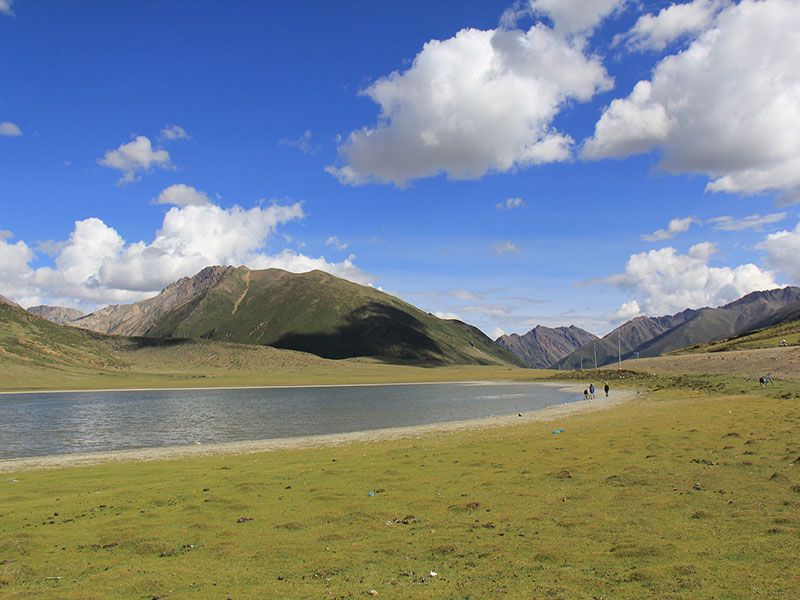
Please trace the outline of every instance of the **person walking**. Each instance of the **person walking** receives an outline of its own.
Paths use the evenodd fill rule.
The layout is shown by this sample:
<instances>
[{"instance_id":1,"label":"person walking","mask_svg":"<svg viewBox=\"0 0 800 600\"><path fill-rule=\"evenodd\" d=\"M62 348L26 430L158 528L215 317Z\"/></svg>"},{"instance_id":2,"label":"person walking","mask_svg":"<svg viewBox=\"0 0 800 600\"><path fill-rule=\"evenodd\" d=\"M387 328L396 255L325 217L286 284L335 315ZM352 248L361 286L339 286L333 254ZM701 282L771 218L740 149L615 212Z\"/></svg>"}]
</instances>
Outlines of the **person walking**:
<instances>
[{"instance_id":1,"label":"person walking","mask_svg":"<svg viewBox=\"0 0 800 600\"><path fill-rule=\"evenodd\" d=\"M595 397L595 389L593 383L591 383L589 387L589 395L590 399L594 399Z\"/></svg>"},{"instance_id":2,"label":"person walking","mask_svg":"<svg viewBox=\"0 0 800 600\"><path fill-rule=\"evenodd\" d=\"M608 383L609 382L605 382L604 387L605 397L608 398L609 394L610 387Z\"/></svg>"}]
</instances>

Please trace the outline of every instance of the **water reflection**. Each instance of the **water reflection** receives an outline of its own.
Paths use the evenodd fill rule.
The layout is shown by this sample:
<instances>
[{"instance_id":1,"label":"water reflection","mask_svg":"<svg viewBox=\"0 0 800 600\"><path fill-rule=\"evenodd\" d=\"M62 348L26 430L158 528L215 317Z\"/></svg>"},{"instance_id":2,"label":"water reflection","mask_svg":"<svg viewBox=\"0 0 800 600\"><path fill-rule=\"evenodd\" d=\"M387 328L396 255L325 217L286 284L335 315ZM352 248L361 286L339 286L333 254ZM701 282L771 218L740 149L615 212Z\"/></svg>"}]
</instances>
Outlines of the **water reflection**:
<instances>
[{"instance_id":1,"label":"water reflection","mask_svg":"<svg viewBox=\"0 0 800 600\"><path fill-rule=\"evenodd\" d=\"M512 384L438 384L276 389L144 391L8 395L0 396L0 458L6 458L77 452L249 440L345 432L461 420L527 411L576 400L581 397L538 384Z\"/></svg>"}]
</instances>

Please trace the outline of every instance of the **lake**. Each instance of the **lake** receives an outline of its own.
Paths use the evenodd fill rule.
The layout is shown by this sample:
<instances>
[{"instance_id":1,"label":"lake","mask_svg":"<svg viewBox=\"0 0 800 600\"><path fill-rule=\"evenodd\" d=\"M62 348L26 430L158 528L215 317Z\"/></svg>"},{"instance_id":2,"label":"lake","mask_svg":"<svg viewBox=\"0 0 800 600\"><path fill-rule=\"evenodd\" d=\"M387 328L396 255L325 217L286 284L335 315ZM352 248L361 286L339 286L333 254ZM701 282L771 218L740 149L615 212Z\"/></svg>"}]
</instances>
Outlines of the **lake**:
<instances>
[{"instance_id":1,"label":"lake","mask_svg":"<svg viewBox=\"0 0 800 600\"><path fill-rule=\"evenodd\" d=\"M525 383L449 383L433 384L194 390L123 391L9 394L0 395L0 459L70 453L227 442L340 433L471 419L529 411L582 399L582 395L562 391L546 385Z\"/></svg>"}]
</instances>

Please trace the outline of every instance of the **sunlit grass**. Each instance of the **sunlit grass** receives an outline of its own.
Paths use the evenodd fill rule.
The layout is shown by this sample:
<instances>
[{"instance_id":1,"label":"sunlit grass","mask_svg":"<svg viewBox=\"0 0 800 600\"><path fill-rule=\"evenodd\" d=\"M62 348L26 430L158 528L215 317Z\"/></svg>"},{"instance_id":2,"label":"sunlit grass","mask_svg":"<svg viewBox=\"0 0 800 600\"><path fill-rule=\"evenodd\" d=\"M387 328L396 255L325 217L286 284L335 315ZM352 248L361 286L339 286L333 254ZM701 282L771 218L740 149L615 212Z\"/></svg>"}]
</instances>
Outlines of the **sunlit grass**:
<instances>
[{"instance_id":1,"label":"sunlit grass","mask_svg":"<svg viewBox=\"0 0 800 600\"><path fill-rule=\"evenodd\" d=\"M389 598L797 598L800 591L797 562L800 527L800 406L789 390L734 391L745 383L732 377L715 379L716 391L700 391L709 381L685 377L682 389L662 377L638 382L653 391L613 410L574 416L558 421L421 438L321 449L82 467L3 474L0 487L0 596L11 598L343 598L367 596L371 590Z\"/></svg>"}]
</instances>

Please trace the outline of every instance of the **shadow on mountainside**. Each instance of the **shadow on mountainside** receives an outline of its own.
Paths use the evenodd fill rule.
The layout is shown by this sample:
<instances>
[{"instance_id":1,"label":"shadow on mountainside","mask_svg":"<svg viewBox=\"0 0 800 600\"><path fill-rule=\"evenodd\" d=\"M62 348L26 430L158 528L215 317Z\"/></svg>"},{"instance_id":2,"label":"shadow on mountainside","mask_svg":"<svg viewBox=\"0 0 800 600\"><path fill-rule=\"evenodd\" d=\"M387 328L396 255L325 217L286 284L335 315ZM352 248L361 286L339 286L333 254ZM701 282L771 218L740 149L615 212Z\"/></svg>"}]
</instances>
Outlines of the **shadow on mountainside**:
<instances>
[{"instance_id":1,"label":"shadow on mountainside","mask_svg":"<svg viewBox=\"0 0 800 600\"><path fill-rule=\"evenodd\" d=\"M424 324L414 317L405 312L378 302L371 302L347 315L344 324L331 333L288 333L283 335L274 343L269 345L274 347L312 353L324 358L337 359L360 357L373 357L392 362L443 362L444 353L438 343L431 338Z\"/></svg>"}]
</instances>

